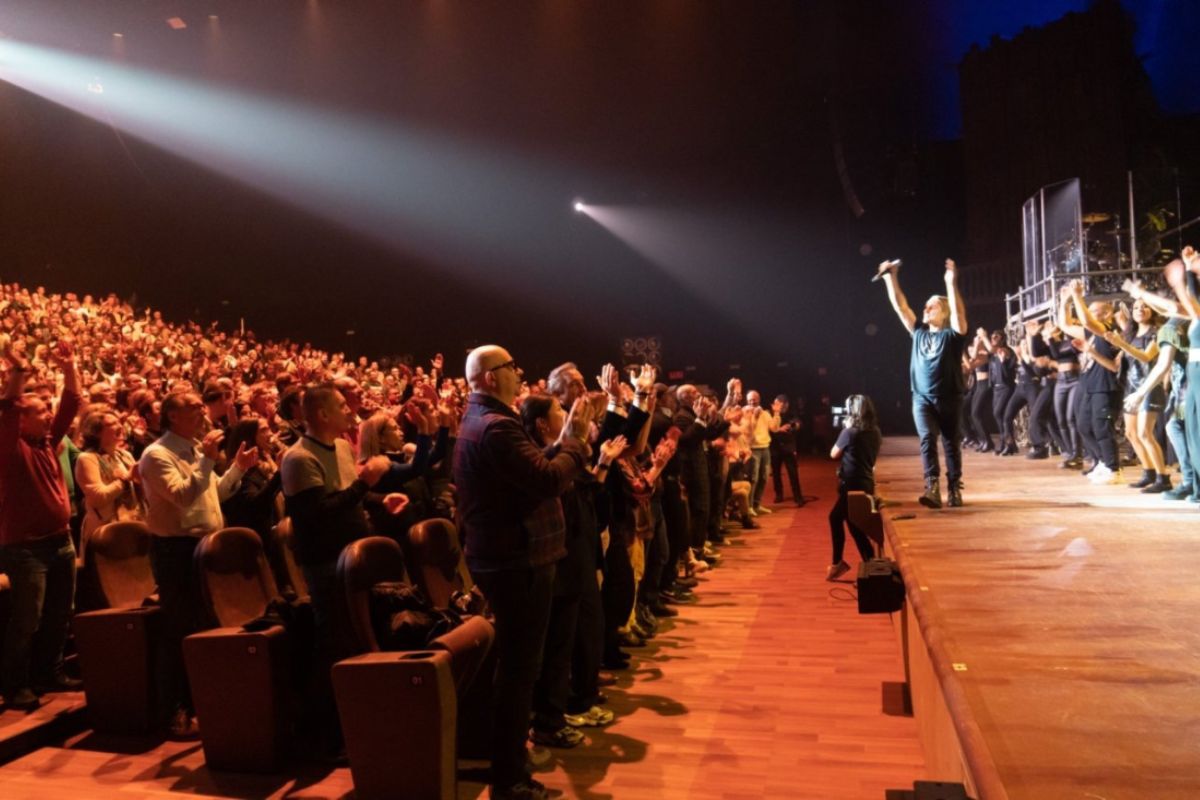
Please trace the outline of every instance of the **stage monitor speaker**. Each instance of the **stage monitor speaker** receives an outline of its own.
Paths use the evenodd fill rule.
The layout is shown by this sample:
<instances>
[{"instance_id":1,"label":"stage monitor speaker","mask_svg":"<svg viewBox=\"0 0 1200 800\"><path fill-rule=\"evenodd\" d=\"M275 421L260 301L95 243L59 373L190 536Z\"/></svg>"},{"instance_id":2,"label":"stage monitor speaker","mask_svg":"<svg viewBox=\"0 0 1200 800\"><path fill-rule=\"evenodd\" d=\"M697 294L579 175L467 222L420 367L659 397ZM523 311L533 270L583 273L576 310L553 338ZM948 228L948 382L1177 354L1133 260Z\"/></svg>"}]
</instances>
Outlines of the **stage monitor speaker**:
<instances>
[{"instance_id":1,"label":"stage monitor speaker","mask_svg":"<svg viewBox=\"0 0 1200 800\"><path fill-rule=\"evenodd\" d=\"M973 800L966 793L964 785L960 783L954 783L923 781L915 781L914 790L900 789L891 789L885 790L885 800Z\"/></svg>"},{"instance_id":2,"label":"stage monitor speaker","mask_svg":"<svg viewBox=\"0 0 1200 800\"><path fill-rule=\"evenodd\" d=\"M967 794L964 785L960 783L937 782L931 781L915 781L914 786L914 800L971 800Z\"/></svg>"},{"instance_id":3,"label":"stage monitor speaker","mask_svg":"<svg viewBox=\"0 0 1200 800\"><path fill-rule=\"evenodd\" d=\"M903 605L905 596L903 581L895 562L886 558L877 558L861 562L856 580L859 614L890 613L900 610Z\"/></svg>"}]
</instances>

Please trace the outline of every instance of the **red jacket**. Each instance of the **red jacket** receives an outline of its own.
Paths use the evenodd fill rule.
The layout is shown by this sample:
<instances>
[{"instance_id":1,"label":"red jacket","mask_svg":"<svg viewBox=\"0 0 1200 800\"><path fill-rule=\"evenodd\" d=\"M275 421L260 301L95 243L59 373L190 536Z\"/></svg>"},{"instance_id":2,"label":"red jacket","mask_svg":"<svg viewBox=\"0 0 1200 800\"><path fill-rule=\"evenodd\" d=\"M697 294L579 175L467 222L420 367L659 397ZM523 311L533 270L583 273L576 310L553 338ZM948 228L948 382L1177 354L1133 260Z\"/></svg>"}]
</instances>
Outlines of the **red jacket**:
<instances>
[{"instance_id":1,"label":"red jacket","mask_svg":"<svg viewBox=\"0 0 1200 800\"><path fill-rule=\"evenodd\" d=\"M48 435L37 442L19 436L20 409L14 399L0 400L0 546L12 544L69 531L70 506L57 453L58 448L80 406L80 398L77 393L64 391Z\"/></svg>"}]
</instances>

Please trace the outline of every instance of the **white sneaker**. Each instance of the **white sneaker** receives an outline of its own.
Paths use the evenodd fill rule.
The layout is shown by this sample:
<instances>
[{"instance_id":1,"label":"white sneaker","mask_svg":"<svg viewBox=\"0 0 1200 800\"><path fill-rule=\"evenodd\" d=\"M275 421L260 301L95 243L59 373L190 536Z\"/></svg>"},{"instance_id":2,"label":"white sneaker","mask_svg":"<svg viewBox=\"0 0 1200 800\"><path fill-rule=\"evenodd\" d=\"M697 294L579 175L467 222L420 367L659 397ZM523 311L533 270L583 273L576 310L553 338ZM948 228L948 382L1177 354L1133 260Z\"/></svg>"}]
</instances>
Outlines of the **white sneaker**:
<instances>
[{"instance_id":1,"label":"white sneaker","mask_svg":"<svg viewBox=\"0 0 1200 800\"><path fill-rule=\"evenodd\" d=\"M1105 480L1097 481L1101 484L1122 484L1124 481L1122 471L1119 467L1116 471L1110 471L1110 477Z\"/></svg>"},{"instance_id":2,"label":"white sneaker","mask_svg":"<svg viewBox=\"0 0 1200 800\"><path fill-rule=\"evenodd\" d=\"M1108 484L1114 472L1103 463L1098 463L1092 471L1087 475L1087 479L1094 484Z\"/></svg>"},{"instance_id":3,"label":"white sneaker","mask_svg":"<svg viewBox=\"0 0 1200 800\"><path fill-rule=\"evenodd\" d=\"M763 506L759 506L754 509L754 512L758 515L771 514L774 512L772 510Z\"/></svg>"}]
</instances>

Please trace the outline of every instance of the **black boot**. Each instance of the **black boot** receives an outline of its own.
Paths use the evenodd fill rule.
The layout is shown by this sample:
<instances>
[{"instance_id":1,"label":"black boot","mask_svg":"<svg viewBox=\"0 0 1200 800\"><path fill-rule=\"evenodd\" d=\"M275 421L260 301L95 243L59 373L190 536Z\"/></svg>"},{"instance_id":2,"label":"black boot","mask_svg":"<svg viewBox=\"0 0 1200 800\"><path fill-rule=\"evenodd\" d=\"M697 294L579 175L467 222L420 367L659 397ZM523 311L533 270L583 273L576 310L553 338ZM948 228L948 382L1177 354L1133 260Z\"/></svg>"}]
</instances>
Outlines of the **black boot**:
<instances>
[{"instance_id":1,"label":"black boot","mask_svg":"<svg viewBox=\"0 0 1200 800\"><path fill-rule=\"evenodd\" d=\"M940 488L940 480L937 478L926 478L926 491L919 499L920 504L932 509L938 509L942 508L942 504Z\"/></svg>"},{"instance_id":2,"label":"black boot","mask_svg":"<svg viewBox=\"0 0 1200 800\"><path fill-rule=\"evenodd\" d=\"M1158 494L1172 490L1171 480L1169 475L1162 474L1158 474L1155 482L1143 488L1140 492L1150 494Z\"/></svg>"},{"instance_id":3,"label":"black boot","mask_svg":"<svg viewBox=\"0 0 1200 800\"><path fill-rule=\"evenodd\" d=\"M1142 489L1150 486L1156 482L1158 476L1156 471L1152 469L1143 469L1141 479L1136 482L1128 484L1129 488Z\"/></svg>"},{"instance_id":4,"label":"black boot","mask_svg":"<svg viewBox=\"0 0 1200 800\"><path fill-rule=\"evenodd\" d=\"M1046 459L1050 457L1050 452L1046 446L1035 446L1030 448L1026 456L1027 459L1036 460Z\"/></svg>"},{"instance_id":5,"label":"black boot","mask_svg":"<svg viewBox=\"0 0 1200 800\"><path fill-rule=\"evenodd\" d=\"M949 481L948 486L948 506L954 508L963 507L962 489L962 485L961 481Z\"/></svg>"}]
</instances>

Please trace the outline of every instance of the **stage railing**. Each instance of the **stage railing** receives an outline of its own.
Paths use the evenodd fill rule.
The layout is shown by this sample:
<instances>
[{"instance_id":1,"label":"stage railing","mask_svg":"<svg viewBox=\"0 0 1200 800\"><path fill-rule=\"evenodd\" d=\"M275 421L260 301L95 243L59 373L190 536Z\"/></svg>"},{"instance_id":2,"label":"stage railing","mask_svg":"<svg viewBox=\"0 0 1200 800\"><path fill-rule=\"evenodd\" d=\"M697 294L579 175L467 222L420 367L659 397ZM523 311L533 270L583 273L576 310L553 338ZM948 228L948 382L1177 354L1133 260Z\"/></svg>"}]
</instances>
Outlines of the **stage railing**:
<instances>
[{"instance_id":1,"label":"stage railing","mask_svg":"<svg viewBox=\"0 0 1200 800\"><path fill-rule=\"evenodd\" d=\"M1016 339L1023 338L1023 326L1026 321L1046 319L1053 314L1061 288L1074 279L1083 279L1086 296L1090 298L1113 299L1128 299L1128 295L1121 287L1126 280L1136 279L1149 291L1162 292L1167 289L1163 275L1163 266L1135 269L1088 270L1083 272L1055 272L1036 284L1019 287L1015 293L1005 295L1007 327L1011 334L1019 332Z\"/></svg>"}]
</instances>

